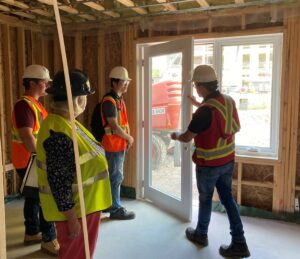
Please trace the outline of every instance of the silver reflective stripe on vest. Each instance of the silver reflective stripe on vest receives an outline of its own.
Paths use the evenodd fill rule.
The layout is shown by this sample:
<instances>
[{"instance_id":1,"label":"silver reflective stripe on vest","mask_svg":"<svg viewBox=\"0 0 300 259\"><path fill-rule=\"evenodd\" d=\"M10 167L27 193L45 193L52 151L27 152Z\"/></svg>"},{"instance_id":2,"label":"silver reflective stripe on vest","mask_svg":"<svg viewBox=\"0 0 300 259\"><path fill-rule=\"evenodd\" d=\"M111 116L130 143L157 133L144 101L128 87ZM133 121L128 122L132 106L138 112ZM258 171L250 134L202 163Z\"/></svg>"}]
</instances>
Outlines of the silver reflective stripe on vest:
<instances>
[{"instance_id":1,"label":"silver reflective stripe on vest","mask_svg":"<svg viewBox=\"0 0 300 259\"><path fill-rule=\"evenodd\" d=\"M214 148L215 149L206 150L202 148L197 148L196 150L197 158L202 158L206 160L212 160L224 157L234 152L235 146L233 142L228 145L226 145L222 147Z\"/></svg>"},{"instance_id":2,"label":"silver reflective stripe on vest","mask_svg":"<svg viewBox=\"0 0 300 259\"><path fill-rule=\"evenodd\" d=\"M96 151L93 151L86 153L82 155L79 157L79 161L80 165L84 164L85 163L93 158L98 156L98 153Z\"/></svg>"},{"instance_id":3,"label":"silver reflective stripe on vest","mask_svg":"<svg viewBox=\"0 0 300 259\"><path fill-rule=\"evenodd\" d=\"M204 104L208 104L214 107L220 112L223 117L225 121L225 134L231 134L234 132L236 132L238 127L233 117L233 105L229 97L224 95L223 98L224 96L225 105L222 104L218 101L214 99L210 99L204 102Z\"/></svg>"},{"instance_id":4,"label":"silver reflective stripe on vest","mask_svg":"<svg viewBox=\"0 0 300 259\"><path fill-rule=\"evenodd\" d=\"M89 187L90 186L96 182L100 180L106 179L108 176L108 172L106 169L105 171L98 173L96 176L92 177L89 178L82 183L83 188ZM44 194L48 194L48 195L52 194L50 187L51 186L43 186L39 185L39 192ZM74 193L78 192L78 184L72 184L72 192Z\"/></svg>"},{"instance_id":5,"label":"silver reflective stripe on vest","mask_svg":"<svg viewBox=\"0 0 300 259\"><path fill-rule=\"evenodd\" d=\"M96 151L92 151L87 153L86 153L80 156L79 159L79 164L81 165L98 156L98 153ZM43 169L41 170L47 171L47 168L46 163L43 162L39 160L37 160L36 163L38 168Z\"/></svg>"}]
</instances>

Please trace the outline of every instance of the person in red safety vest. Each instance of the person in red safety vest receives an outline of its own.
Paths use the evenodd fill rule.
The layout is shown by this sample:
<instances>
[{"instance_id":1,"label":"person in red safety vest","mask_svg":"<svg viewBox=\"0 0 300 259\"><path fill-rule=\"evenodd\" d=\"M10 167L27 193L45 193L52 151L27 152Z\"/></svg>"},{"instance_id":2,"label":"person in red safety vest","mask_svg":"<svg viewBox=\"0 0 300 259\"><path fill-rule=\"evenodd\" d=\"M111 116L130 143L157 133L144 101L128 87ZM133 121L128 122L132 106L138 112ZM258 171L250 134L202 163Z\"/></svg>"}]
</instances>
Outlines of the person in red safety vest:
<instances>
[{"instance_id":1,"label":"person in red safety vest","mask_svg":"<svg viewBox=\"0 0 300 259\"><path fill-rule=\"evenodd\" d=\"M186 236L189 240L202 246L208 246L208 229L211 216L213 191L216 187L220 200L226 210L229 220L232 239L230 245L222 245L219 249L219 253L224 257L249 257L250 253L245 239L243 227L238 208L232 194L232 179L234 168L235 146L234 137L240 128L240 124L235 102L230 96L222 94L218 91L218 83L215 71L211 66L205 65L200 65L194 69L192 81L193 85L196 89L199 96L204 98L201 103L197 102L194 97L190 97L192 104L198 106L189 125L187 130L183 133L172 132L171 139L183 142L188 142L194 139L195 149L192 160L196 165L196 172L197 186L199 193L199 205L198 222L195 229L188 227L186 230Z\"/></svg>"},{"instance_id":2,"label":"person in red safety vest","mask_svg":"<svg viewBox=\"0 0 300 259\"><path fill-rule=\"evenodd\" d=\"M31 154L36 152L36 142L38 133L42 122L47 116L47 112L43 106L38 100L46 94L45 91L48 87L48 84L51 80L48 69L46 67L39 65L30 65L24 70L23 79L23 84L25 88L24 95L19 98L15 104L12 114L12 162L20 178L23 180L27 169ZM45 219L41 209L38 193L38 188L33 187L29 187L26 192L22 192L25 198L23 211L25 220L25 231L24 244L28 245L42 242L41 243L41 247L44 251L53 255L57 255L60 248L56 238L55 225L51 222L47 222Z\"/></svg>"},{"instance_id":3,"label":"person in red safety vest","mask_svg":"<svg viewBox=\"0 0 300 259\"><path fill-rule=\"evenodd\" d=\"M105 151L106 158L108 163L112 196L112 206L105 212L110 212L110 219L128 220L136 218L134 212L128 211L121 205L120 194L120 189L123 178L123 167L126 151L133 145L134 139L130 134L130 130L128 122L126 108L123 96L127 91L129 84L131 80L128 75L128 71L123 66L117 66L112 69L109 76L111 81L111 91L103 97L101 104L101 111L102 122L105 132L103 137L101 143Z\"/></svg>"}]
</instances>

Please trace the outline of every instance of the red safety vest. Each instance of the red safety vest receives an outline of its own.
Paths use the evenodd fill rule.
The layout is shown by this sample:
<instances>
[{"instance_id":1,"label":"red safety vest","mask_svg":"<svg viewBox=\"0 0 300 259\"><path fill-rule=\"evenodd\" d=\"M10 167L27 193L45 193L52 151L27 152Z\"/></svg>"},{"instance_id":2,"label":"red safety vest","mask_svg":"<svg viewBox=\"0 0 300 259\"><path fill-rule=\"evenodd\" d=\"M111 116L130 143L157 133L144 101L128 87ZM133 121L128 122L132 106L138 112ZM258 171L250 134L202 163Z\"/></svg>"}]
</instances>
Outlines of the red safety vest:
<instances>
[{"instance_id":1,"label":"red safety vest","mask_svg":"<svg viewBox=\"0 0 300 259\"><path fill-rule=\"evenodd\" d=\"M104 125L105 134L104 135L102 139L101 143L105 151L112 152L118 152L123 151L127 149L127 140L115 134L108 123L106 123L105 119L103 114L102 105L105 101L110 101L116 107L117 111L117 120L120 127L127 133L129 132L129 128L128 124L127 113L125 103L122 99L115 99L111 96L109 95L105 95L102 101L101 108L102 125Z\"/></svg>"},{"instance_id":2,"label":"red safety vest","mask_svg":"<svg viewBox=\"0 0 300 259\"><path fill-rule=\"evenodd\" d=\"M26 168L27 165L29 161L31 154L26 148L23 142L20 137L17 127L14 111L12 113L12 120L13 124L12 131L12 162L15 168L17 169L21 169ZM41 122L46 118L48 114L47 112L40 102L39 102L34 98L30 96L23 96L16 102L22 101L26 101L29 106L32 110L34 112L35 118L34 126L32 130L32 133L36 140L38 132L39 131Z\"/></svg>"},{"instance_id":3,"label":"red safety vest","mask_svg":"<svg viewBox=\"0 0 300 259\"><path fill-rule=\"evenodd\" d=\"M235 133L239 131L240 127L240 124L238 115L234 100L229 96L225 95L221 95L215 98L211 98L203 102L200 107L207 106L211 108L212 114L212 121L210 127L206 130L197 135L194 139L196 149L193 155L193 162L198 165L203 166L220 166L234 160L235 148L234 137Z\"/></svg>"}]
</instances>

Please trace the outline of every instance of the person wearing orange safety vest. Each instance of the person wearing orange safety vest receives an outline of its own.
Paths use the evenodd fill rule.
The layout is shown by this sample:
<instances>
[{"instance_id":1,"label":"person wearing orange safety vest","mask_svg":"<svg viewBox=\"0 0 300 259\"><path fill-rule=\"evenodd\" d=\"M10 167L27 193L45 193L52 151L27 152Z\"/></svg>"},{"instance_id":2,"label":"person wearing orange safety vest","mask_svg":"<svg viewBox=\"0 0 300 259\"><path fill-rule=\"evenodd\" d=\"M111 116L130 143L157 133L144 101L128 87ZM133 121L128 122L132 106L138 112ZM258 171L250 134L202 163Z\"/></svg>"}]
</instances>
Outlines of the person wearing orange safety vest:
<instances>
[{"instance_id":1,"label":"person wearing orange safety vest","mask_svg":"<svg viewBox=\"0 0 300 259\"><path fill-rule=\"evenodd\" d=\"M79 201L78 183L76 171L76 162L79 162L84 199L90 254L92 259L97 241L101 216L101 211L108 208L112 204L107 162L105 158L105 152L93 136L85 127L75 120L75 127L79 156L78 161L75 161L72 132L71 120L67 97L65 78L63 70L55 74L52 86L46 90L52 98L50 100L50 113L43 123L38 135L37 146L37 167L39 194L41 205L44 215L47 220L55 222L60 249L58 256L59 259L80 259L85 258L85 251L82 224L82 216L80 206L82 205ZM90 86L88 77L81 70L73 69L69 73L72 95L73 110L75 118L84 112L87 104L87 96L96 92Z\"/></svg>"},{"instance_id":2,"label":"person wearing orange safety vest","mask_svg":"<svg viewBox=\"0 0 300 259\"><path fill-rule=\"evenodd\" d=\"M217 189L220 199L226 210L229 219L232 238L231 245L221 245L219 252L223 257L249 257L250 253L244 235L243 225L240 216L238 208L232 194L232 179L234 168L235 145L234 141L234 137L240 128L240 124L238 114L234 100L230 96L222 94L218 91L218 83L215 71L211 66L205 65L199 65L194 71L192 80L193 84L196 89L199 96L204 98L200 104L193 96L189 97L194 105L199 107L194 114L187 130L183 133L172 132L171 139L183 142L188 142L194 139L195 149L193 156L193 161L196 165L196 173L197 185L199 193L199 207L198 222L195 229L188 227L186 230L186 236L189 240L202 246L208 246L208 239L207 235L211 214L213 193L215 188Z\"/></svg>"},{"instance_id":3,"label":"person wearing orange safety vest","mask_svg":"<svg viewBox=\"0 0 300 259\"><path fill-rule=\"evenodd\" d=\"M102 116L102 122L105 132L101 142L102 145L105 150L106 157L108 162L112 196L113 202L111 207L106 211L110 213L110 219L130 220L136 217L134 213L126 210L121 204L120 197L120 187L123 180L123 166L125 155L125 151L129 149L133 144L134 140L130 133L125 103L122 96L127 92L128 86L131 80L128 75L128 71L124 67L118 66L112 69L109 76L111 81L111 91L103 97L100 111Z\"/></svg>"},{"instance_id":4,"label":"person wearing orange safety vest","mask_svg":"<svg viewBox=\"0 0 300 259\"><path fill-rule=\"evenodd\" d=\"M30 65L24 70L23 79L23 84L25 88L24 95L15 103L12 115L12 162L20 178L23 180L28 166L31 155L36 152L36 140L42 121L47 117L47 112L43 106L38 100L41 97L45 95L45 91L48 87L48 83L51 79L47 68L40 65ZM25 231L24 244L27 245L41 242L41 249L53 255L57 255L59 249L59 245L56 239L56 236L54 224L46 221L40 208L40 203L38 195L38 189L34 187L29 187L22 193L25 197L24 206Z\"/></svg>"}]
</instances>

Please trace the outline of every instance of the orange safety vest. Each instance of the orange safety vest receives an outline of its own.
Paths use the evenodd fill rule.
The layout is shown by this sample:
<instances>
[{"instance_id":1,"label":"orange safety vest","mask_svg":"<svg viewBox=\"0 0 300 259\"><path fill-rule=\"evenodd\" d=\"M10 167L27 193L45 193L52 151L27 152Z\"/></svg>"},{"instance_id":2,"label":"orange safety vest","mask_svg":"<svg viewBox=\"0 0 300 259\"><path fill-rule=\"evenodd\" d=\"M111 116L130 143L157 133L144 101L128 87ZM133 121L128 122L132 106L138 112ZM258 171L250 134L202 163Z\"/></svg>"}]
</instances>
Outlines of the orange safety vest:
<instances>
[{"instance_id":1,"label":"orange safety vest","mask_svg":"<svg viewBox=\"0 0 300 259\"><path fill-rule=\"evenodd\" d=\"M193 162L198 165L203 166L222 166L229 162L234 160L235 148L234 137L235 133L239 131L240 127L240 124L238 115L234 100L230 96L224 95L220 95L220 96L206 100L200 105L200 110L202 106L207 106L211 108L212 114L212 121L210 127L206 130L198 134L194 139L196 149L193 155Z\"/></svg>"},{"instance_id":2,"label":"orange safety vest","mask_svg":"<svg viewBox=\"0 0 300 259\"><path fill-rule=\"evenodd\" d=\"M12 131L12 162L15 168L17 169L21 169L26 168L27 164L28 164L31 154L26 148L23 142L20 137L17 127L14 110L12 113L12 120L13 124ZM32 131L33 136L37 139L37 135L40 128L40 125L42 121L46 118L48 114L47 112L40 102L39 102L34 98L30 96L23 96L16 102L22 101L26 101L27 103L34 113L35 119L34 125Z\"/></svg>"},{"instance_id":3,"label":"orange safety vest","mask_svg":"<svg viewBox=\"0 0 300 259\"><path fill-rule=\"evenodd\" d=\"M101 110L102 124L104 128L105 132L105 133L102 139L101 143L105 151L112 152L118 152L123 151L127 149L127 140L115 134L108 123L107 124L103 114L102 106L105 101L109 101L113 103L117 110L117 120L120 127L127 133L129 132L129 128L125 103L122 99L115 99L110 95L109 94L104 96L101 105Z\"/></svg>"}]
</instances>

